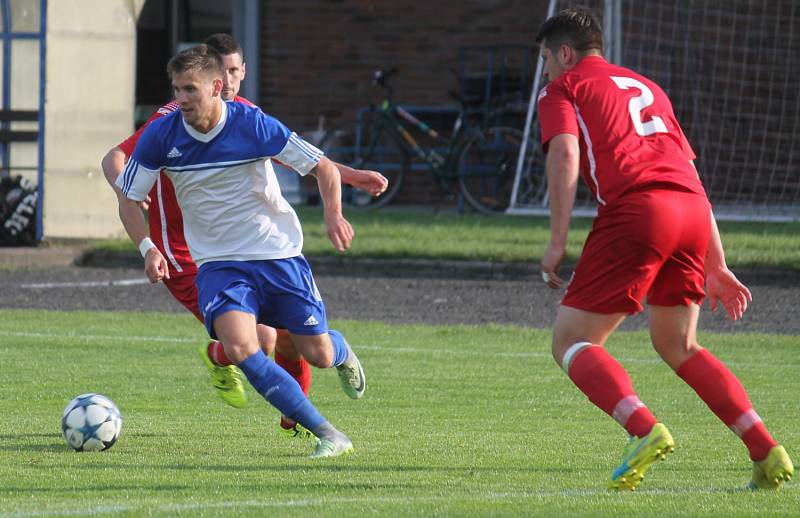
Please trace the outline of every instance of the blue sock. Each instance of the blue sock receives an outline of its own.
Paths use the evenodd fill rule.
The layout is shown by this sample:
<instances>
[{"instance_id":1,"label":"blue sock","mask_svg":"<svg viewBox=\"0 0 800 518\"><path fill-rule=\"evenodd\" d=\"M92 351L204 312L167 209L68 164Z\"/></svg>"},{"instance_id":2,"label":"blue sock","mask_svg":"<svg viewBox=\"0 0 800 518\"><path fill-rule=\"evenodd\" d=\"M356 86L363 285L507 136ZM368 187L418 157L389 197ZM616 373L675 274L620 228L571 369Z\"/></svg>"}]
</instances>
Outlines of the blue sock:
<instances>
[{"instance_id":1,"label":"blue sock","mask_svg":"<svg viewBox=\"0 0 800 518\"><path fill-rule=\"evenodd\" d=\"M326 421L325 419L303 393L298 383L283 369L266 356L264 352L260 350L247 358L238 365L251 384L266 400L283 414L293 420L298 422L309 430L313 430Z\"/></svg>"},{"instance_id":2,"label":"blue sock","mask_svg":"<svg viewBox=\"0 0 800 518\"><path fill-rule=\"evenodd\" d=\"M339 332L331 329L328 332L333 345L334 357L331 367L335 367L340 365L346 361L349 355L350 349L343 335Z\"/></svg>"}]
</instances>

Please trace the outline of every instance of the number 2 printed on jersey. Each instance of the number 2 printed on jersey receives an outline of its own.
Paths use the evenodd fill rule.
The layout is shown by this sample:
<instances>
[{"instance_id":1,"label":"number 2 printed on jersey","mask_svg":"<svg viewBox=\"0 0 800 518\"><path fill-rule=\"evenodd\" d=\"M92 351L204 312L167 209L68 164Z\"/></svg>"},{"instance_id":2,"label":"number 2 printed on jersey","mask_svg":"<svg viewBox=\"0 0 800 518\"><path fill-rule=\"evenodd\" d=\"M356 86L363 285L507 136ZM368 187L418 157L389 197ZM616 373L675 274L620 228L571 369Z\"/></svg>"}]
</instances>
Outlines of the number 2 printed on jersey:
<instances>
[{"instance_id":1,"label":"number 2 printed on jersey","mask_svg":"<svg viewBox=\"0 0 800 518\"><path fill-rule=\"evenodd\" d=\"M661 117L653 115L649 121L642 122L641 111L653 104L654 100L654 96L651 90L643 83L633 78L616 76L609 76L619 88L626 91L630 88L635 88L641 91L640 95L630 99L629 104L629 111L636 133L641 136L648 136L657 133L668 133L665 123Z\"/></svg>"}]
</instances>

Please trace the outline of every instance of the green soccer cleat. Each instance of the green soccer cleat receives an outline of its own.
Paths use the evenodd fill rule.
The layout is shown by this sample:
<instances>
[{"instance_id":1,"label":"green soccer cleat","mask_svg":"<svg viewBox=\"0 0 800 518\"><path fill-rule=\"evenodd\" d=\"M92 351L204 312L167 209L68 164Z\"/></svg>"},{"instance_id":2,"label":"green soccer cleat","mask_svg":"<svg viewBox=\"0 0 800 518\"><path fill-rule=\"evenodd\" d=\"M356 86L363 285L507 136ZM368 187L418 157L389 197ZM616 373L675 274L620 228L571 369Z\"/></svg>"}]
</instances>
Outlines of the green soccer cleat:
<instances>
[{"instance_id":1,"label":"green soccer cleat","mask_svg":"<svg viewBox=\"0 0 800 518\"><path fill-rule=\"evenodd\" d=\"M355 353L350 350L350 356L346 362L336 367L342 388L346 395L352 399L360 399L364 394L366 386L366 382L363 368Z\"/></svg>"},{"instance_id":2,"label":"green soccer cleat","mask_svg":"<svg viewBox=\"0 0 800 518\"><path fill-rule=\"evenodd\" d=\"M753 477L747 488L754 490L776 490L780 489L784 482L788 482L792 477L794 473L794 468L791 460L783 447L779 445L770 449L768 455L763 461L757 462L753 462Z\"/></svg>"},{"instance_id":3,"label":"green soccer cleat","mask_svg":"<svg viewBox=\"0 0 800 518\"><path fill-rule=\"evenodd\" d=\"M619 490L627 489L632 491L636 489L643 479L646 471L655 461L665 459L666 455L674 451L674 441L668 429L662 423L656 423L648 435L641 438L631 437L623 452L624 457L621 465L614 470L608 488Z\"/></svg>"},{"instance_id":4,"label":"green soccer cleat","mask_svg":"<svg viewBox=\"0 0 800 518\"><path fill-rule=\"evenodd\" d=\"M341 456L352 452L354 448L350 439L343 435L341 439L334 441L326 439L319 439L314 451L310 457L311 459L330 458Z\"/></svg>"},{"instance_id":5,"label":"green soccer cleat","mask_svg":"<svg viewBox=\"0 0 800 518\"><path fill-rule=\"evenodd\" d=\"M291 421L282 417L279 428L281 434L288 438L294 438L305 439L314 438L313 434L306 428L299 423Z\"/></svg>"},{"instance_id":6,"label":"green soccer cleat","mask_svg":"<svg viewBox=\"0 0 800 518\"><path fill-rule=\"evenodd\" d=\"M207 368L212 380L212 384L221 398L229 405L236 408L241 408L245 406L247 401L247 397L237 368L233 365L227 366L219 366L213 363L208 355L208 349L206 345L199 349L199 353L203 361Z\"/></svg>"}]
</instances>

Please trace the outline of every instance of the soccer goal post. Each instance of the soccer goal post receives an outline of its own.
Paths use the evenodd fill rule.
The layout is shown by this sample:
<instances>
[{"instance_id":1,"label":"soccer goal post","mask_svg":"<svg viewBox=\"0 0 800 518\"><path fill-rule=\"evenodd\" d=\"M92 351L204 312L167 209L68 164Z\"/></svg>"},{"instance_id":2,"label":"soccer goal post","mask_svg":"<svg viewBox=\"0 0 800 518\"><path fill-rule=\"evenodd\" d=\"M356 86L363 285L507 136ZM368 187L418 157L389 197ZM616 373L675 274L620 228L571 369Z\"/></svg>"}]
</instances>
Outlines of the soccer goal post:
<instances>
[{"instance_id":1,"label":"soccer goal post","mask_svg":"<svg viewBox=\"0 0 800 518\"><path fill-rule=\"evenodd\" d=\"M800 83L800 3L794 0L735 0L728 2L705 0L602 0L575 2L560 0L549 0L548 15L574 5L589 5L602 20L606 36L606 55L609 60L631 68L657 82L671 98L676 115L697 155L696 165L718 218L738 220L800 220L800 97L796 86ZM544 156L539 152L525 162L518 160L509 214L541 214L547 212L547 192L544 175ZM538 143L538 125L535 102L542 85L540 64L533 82L525 131ZM579 214L593 214L594 205L587 191L581 188L575 208Z\"/></svg>"}]
</instances>

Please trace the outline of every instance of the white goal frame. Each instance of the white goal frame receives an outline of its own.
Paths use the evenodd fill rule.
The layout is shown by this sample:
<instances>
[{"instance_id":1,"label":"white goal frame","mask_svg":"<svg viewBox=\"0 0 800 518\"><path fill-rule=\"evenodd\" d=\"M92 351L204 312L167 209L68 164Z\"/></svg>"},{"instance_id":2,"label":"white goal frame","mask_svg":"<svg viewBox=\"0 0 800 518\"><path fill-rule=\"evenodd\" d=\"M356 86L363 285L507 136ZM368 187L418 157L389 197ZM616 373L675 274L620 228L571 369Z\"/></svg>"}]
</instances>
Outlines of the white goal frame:
<instances>
[{"instance_id":1,"label":"white goal frame","mask_svg":"<svg viewBox=\"0 0 800 518\"><path fill-rule=\"evenodd\" d=\"M714 207L716 218L722 220L747 221L800 221L800 170L790 151L788 164L779 164L782 169L768 163L769 155L764 159L764 151L754 147L753 152L759 151L761 158L757 161L753 159L754 164L744 163L744 172L737 171L738 176L732 173L730 164L717 168L719 157L729 151L742 151L736 141L724 145L714 142L715 148L706 161L702 160L702 149L707 143L698 138L694 139L688 135L698 155L700 173ZM542 84L543 61L539 56L534 77L523 131L524 136L517 161L511 201L506 213L513 215L548 215L548 196L546 191L541 199L529 201L522 200L523 180L530 171L523 171L524 167L531 167L530 160L526 166L524 159L528 145L538 145L537 136L532 134L536 124L536 100ZM549 0L547 12L548 19L558 10L574 5L587 5L602 11L606 53L609 61L625 66L623 42L627 36L623 22L623 2L633 2L637 0L592 0L580 2L565 0ZM755 37L761 37L767 47L764 53L769 52L770 41L768 32L771 21L768 14L760 13L757 1L743 4L747 11L741 17L755 13L765 18L759 26L754 22L733 27L723 26L723 30L734 31L729 51L725 47L725 52L736 53L743 46L742 42L751 40ZM779 129L789 131L781 134L781 138L789 141L789 146L797 134L800 124L792 116L796 108L787 104L787 93L780 90L785 84L776 84L773 89L785 96L773 105L773 112L782 101L786 113ZM728 130L741 137L745 133L751 136L759 131L758 121L746 119L752 115L746 99L740 107L727 109L737 109L744 113L736 112L736 122L742 124L742 129L736 128ZM594 204L585 193L579 193L573 214L577 216L593 216L597 213ZM790 88L797 88L791 73L775 77L775 83L785 83ZM797 18L797 11L790 5L781 16L788 16L788 26L793 28ZM774 185L779 182L783 176L783 190L779 196L773 196L770 191L759 191L759 189L775 189ZM668 49L673 43L667 35L665 40L654 40L656 47L663 41ZM543 157L539 157L537 167L537 175L544 171ZM791 43L797 37L792 34L784 37L790 39L785 52L791 53ZM713 12L708 19L719 22L724 17ZM641 61L645 51L637 48L632 48ZM763 169L753 173L751 180L749 167L754 165ZM714 61L721 52L714 47L710 52L718 52L707 59ZM762 84L773 79L774 72L770 71L768 79L760 78ZM711 110L707 108L698 118L708 117ZM740 79L726 69L728 77L732 80ZM635 17L627 21L628 28L637 21ZM674 62L679 63L685 56L674 56ZM750 59L758 64L761 53ZM708 135L708 129L700 126L704 137ZM683 99L683 105L699 101ZM698 38L697 44L700 48L706 43ZM757 184L761 176L760 182L765 182L764 178L769 177L768 184ZM712 4L706 11L712 11L716 8ZM625 4L630 14L631 3ZM630 66L638 71L636 63ZM730 193L738 188L735 196ZM660 77L653 77L660 83ZM733 25L740 20L735 18ZM754 113L753 119L760 114ZM787 62L787 68L793 66Z\"/></svg>"}]
</instances>

